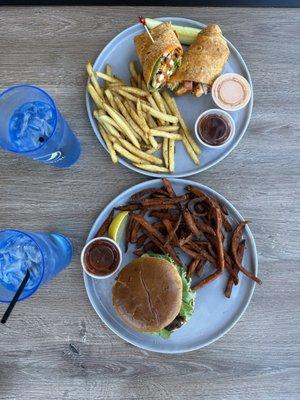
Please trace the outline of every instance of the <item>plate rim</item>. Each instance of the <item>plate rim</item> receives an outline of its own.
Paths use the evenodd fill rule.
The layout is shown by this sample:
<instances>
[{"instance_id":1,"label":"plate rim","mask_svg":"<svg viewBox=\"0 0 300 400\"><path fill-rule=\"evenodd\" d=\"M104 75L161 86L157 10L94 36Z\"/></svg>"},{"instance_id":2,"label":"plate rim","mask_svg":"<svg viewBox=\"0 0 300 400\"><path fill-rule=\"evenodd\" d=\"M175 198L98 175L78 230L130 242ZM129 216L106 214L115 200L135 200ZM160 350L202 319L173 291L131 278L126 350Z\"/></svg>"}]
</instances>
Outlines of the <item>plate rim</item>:
<instances>
[{"instance_id":1,"label":"plate rim","mask_svg":"<svg viewBox=\"0 0 300 400\"><path fill-rule=\"evenodd\" d=\"M250 85L252 93L249 103L250 108L247 114L245 125L241 132L239 137L235 143L228 147L228 148L220 158L204 167L201 167L201 161L199 166L195 166L192 172L172 173L156 173L140 169L132 165L123 158L119 158L119 163L124 167L143 175L155 178L180 178L189 177L205 171L213 167L225 159L238 145L244 136L248 128L251 118L253 110L253 104L254 94L251 76L248 68L243 58L237 49L229 40L225 38L227 43L233 48L240 63L243 67L247 75L247 79ZM109 154L107 147L97 127L97 125L94 119L90 105L90 98L87 89L87 85L86 86L86 106L89 120L95 135L108 154ZM110 40L100 52L95 60L93 65L95 65L104 52L107 52L114 43L118 41L119 38L131 30L139 26L138 23L128 27L120 32ZM205 24L188 18L172 16L174 17L160 17L154 18L163 21L177 19L183 20L202 28L206 26ZM87 84L89 83L89 79L88 77Z\"/></svg>"},{"instance_id":2,"label":"plate rim","mask_svg":"<svg viewBox=\"0 0 300 400\"><path fill-rule=\"evenodd\" d=\"M88 281L89 279L88 275L83 271L84 284L90 302L96 313L102 322L115 334L126 342L134 346L147 351L164 354L178 354L191 352L205 347L220 339L230 331L242 317L249 305L253 295L256 285L252 280L252 282L248 297L240 313L237 317L235 317L225 330L212 339L200 344L187 349L180 350L176 349L156 349L130 339L115 329L111 322L106 319L97 309L91 293L92 291L89 287ZM128 188L110 201L98 215L89 232L86 243L92 238L92 232L96 230L102 214L106 214L112 207L114 202L126 197L134 188L137 192L141 187L144 188L144 185L150 185L158 183L162 179L160 178L148 180L132 186ZM222 195L213 189L201 183L186 179L168 179L172 182L172 181L186 185L194 185L206 191L210 194L215 195L220 198L222 202L229 205L232 210L241 221L244 221L244 219L235 206ZM248 225L247 224L246 229L253 251L254 258L253 261L253 268L256 276L258 272L258 255L254 237Z\"/></svg>"}]
</instances>

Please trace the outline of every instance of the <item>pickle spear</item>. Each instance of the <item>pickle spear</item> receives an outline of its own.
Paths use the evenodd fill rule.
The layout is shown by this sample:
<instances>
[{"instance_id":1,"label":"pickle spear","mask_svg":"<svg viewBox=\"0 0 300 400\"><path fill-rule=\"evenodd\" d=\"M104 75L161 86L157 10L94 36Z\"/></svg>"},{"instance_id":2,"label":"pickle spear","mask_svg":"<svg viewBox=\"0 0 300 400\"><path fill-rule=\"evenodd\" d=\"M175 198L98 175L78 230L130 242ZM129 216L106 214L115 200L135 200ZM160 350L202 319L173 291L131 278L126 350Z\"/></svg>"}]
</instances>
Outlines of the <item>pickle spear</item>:
<instances>
[{"instance_id":1,"label":"pickle spear","mask_svg":"<svg viewBox=\"0 0 300 400\"><path fill-rule=\"evenodd\" d=\"M182 44L189 45L193 43L201 29L175 25L171 24L178 35L179 40ZM152 29L162 23L162 21L157 20L149 18L145 18L145 22L148 28L148 29Z\"/></svg>"}]
</instances>

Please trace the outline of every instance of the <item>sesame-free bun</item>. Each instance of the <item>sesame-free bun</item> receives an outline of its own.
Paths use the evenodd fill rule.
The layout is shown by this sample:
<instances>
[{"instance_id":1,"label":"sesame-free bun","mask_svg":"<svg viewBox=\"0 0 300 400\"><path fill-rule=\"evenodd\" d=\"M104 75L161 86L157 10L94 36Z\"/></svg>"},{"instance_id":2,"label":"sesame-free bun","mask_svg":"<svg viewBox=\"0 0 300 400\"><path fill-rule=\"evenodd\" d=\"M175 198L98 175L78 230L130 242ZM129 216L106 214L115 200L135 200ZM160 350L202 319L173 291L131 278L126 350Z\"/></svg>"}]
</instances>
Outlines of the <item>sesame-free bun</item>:
<instances>
[{"instance_id":1,"label":"sesame-free bun","mask_svg":"<svg viewBox=\"0 0 300 400\"><path fill-rule=\"evenodd\" d=\"M146 332L157 332L169 325L179 313L182 302L182 281L175 265L166 260L148 256L143 256L133 261L123 268L118 277L112 289L112 296L113 304L117 313L124 323L137 331Z\"/></svg>"}]
</instances>

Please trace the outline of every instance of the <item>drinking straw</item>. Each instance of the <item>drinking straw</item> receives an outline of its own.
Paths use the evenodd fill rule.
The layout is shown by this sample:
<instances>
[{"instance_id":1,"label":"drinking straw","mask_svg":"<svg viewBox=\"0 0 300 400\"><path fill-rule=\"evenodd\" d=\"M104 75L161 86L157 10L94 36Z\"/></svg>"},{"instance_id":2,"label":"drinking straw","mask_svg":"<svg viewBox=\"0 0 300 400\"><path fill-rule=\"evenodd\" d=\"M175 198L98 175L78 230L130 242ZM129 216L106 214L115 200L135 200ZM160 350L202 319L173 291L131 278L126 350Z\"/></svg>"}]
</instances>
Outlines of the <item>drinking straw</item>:
<instances>
[{"instance_id":1,"label":"drinking straw","mask_svg":"<svg viewBox=\"0 0 300 400\"><path fill-rule=\"evenodd\" d=\"M12 311L20 296L23 291L30 276L30 273L28 268L22 281L13 298L5 312L1 320L1 323L4 324L6 323Z\"/></svg>"}]
</instances>

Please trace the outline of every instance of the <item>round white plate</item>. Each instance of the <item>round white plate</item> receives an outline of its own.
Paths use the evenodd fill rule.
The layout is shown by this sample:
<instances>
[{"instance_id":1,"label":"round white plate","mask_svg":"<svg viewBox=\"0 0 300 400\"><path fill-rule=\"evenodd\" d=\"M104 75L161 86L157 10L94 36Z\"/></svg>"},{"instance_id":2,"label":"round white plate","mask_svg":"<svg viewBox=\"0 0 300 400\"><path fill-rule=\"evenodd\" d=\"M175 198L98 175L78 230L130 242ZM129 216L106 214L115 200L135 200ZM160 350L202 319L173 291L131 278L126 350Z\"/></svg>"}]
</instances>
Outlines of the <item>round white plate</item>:
<instances>
[{"instance_id":1,"label":"round white plate","mask_svg":"<svg viewBox=\"0 0 300 400\"><path fill-rule=\"evenodd\" d=\"M253 98L253 96L247 106L241 110L231 113L236 125L236 131L235 136L232 141L225 146L219 149L210 149L201 147L202 152L200 156L200 165L195 165L188 155L182 143L176 143L175 168L175 172L166 174L160 173L153 173L139 169L120 157L120 163L129 168L139 173L150 176L157 177L183 177L192 175L205 170L215 165L227 156L237 145L243 136L248 126L252 112ZM130 61L135 60L139 64L135 49L133 40L135 36L144 31L140 24L136 24L120 33L112 40L108 44L101 52L94 64L94 70L104 71L105 65L108 63L112 65L113 73L128 82L130 77L128 66ZM213 102L211 94L197 98L190 95L175 98L183 116L187 123L191 133L194 137L194 124L199 114L208 109L217 107ZM235 72L245 77L248 81L252 90L252 84L250 75L246 65L243 59L235 47L227 40L230 51L230 57L224 68L223 73ZM107 150L106 146L98 129L97 123L93 116L94 104L87 92L86 95L86 104L89 117L91 124L96 135L103 147ZM174 24L199 28L204 28L204 24L184 18L167 17L159 19L170 21Z\"/></svg>"},{"instance_id":2,"label":"round white plate","mask_svg":"<svg viewBox=\"0 0 300 400\"><path fill-rule=\"evenodd\" d=\"M185 325L171 335L170 339L165 340L154 335L138 333L125 325L117 315L112 304L111 290L116 276L101 280L94 279L84 273L84 281L89 299L98 315L109 328L119 336L131 344L147 350L164 353L180 353L194 350L205 346L213 342L229 331L238 320L246 309L254 291L255 283L242 274L239 275L240 283L234 287L231 298L227 299L224 295L224 290L227 280L227 274L197 291L195 310L191 320ZM125 203L131 195L145 188L161 187L163 182L159 179L144 182L129 189L119 195L100 213L89 234L87 241L92 239L112 209ZM177 195L183 192L186 185L192 185L198 187L224 204L228 210L230 221L235 224L243 220L242 217L229 201L213 190L198 183L182 179L171 180ZM246 227L244 235L246 242L246 247L243 260L243 266L257 275L257 254L254 239L249 228ZM123 259L123 267L137 256L133 255L134 247L131 244ZM124 238L121 234L120 241L121 248L124 252Z\"/></svg>"}]
</instances>

